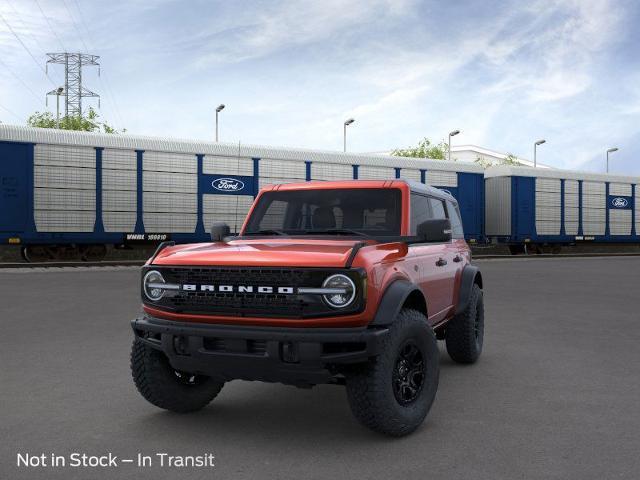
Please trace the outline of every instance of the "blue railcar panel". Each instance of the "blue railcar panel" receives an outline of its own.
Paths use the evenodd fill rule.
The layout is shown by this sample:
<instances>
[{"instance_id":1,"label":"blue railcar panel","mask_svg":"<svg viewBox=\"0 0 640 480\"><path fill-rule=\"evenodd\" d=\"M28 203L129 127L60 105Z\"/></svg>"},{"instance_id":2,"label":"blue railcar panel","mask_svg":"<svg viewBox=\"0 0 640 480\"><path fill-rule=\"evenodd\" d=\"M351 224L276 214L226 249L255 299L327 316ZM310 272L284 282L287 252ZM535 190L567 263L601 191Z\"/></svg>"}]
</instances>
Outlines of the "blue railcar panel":
<instances>
[{"instance_id":1,"label":"blue railcar panel","mask_svg":"<svg viewBox=\"0 0 640 480\"><path fill-rule=\"evenodd\" d=\"M460 172L458 175L458 188L445 187L444 190L449 190L458 201L459 206L466 238L480 241L484 241L484 180L483 175L472 173L464 173Z\"/></svg>"},{"instance_id":2,"label":"blue railcar panel","mask_svg":"<svg viewBox=\"0 0 640 480\"><path fill-rule=\"evenodd\" d=\"M607 197L607 204L609 209L628 209L633 210L634 206L634 196L610 195L610 193ZM632 185L632 191L634 186L636 185Z\"/></svg>"},{"instance_id":3,"label":"blue railcar panel","mask_svg":"<svg viewBox=\"0 0 640 480\"><path fill-rule=\"evenodd\" d=\"M134 233L139 234L144 234L143 205L143 157L144 151L140 150L136 150L137 160L136 164L137 166L136 186L137 194L136 223Z\"/></svg>"},{"instance_id":4,"label":"blue railcar panel","mask_svg":"<svg viewBox=\"0 0 640 480\"><path fill-rule=\"evenodd\" d=\"M560 233L563 237L566 233L565 224L565 180L561 178L560 183L560 204L561 202L560 209Z\"/></svg>"},{"instance_id":5,"label":"blue railcar panel","mask_svg":"<svg viewBox=\"0 0 640 480\"><path fill-rule=\"evenodd\" d=\"M97 234L104 234L102 197L102 162L103 148L99 147L96 147L96 186L95 190L96 200L96 218L94 228L94 232Z\"/></svg>"},{"instance_id":6,"label":"blue railcar panel","mask_svg":"<svg viewBox=\"0 0 640 480\"><path fill-rule=\"evenodd\" d=\"M205 231L203 219L203 193L201 183L202 182L198 181L197 204L197 215L196 234L204 234ZM199 154L197 157L197 173L198 179L201 179L203 175L203 167L204 155Z\"/></svg>"},{"instance_id":7,"label":"blue railcar panel","mask_svg":"<svg viewBox=\"0 0 640 480\"><path fill-rule=\"evenodd\" d=\"M201 174L198 179L199 185L199 194L217 194L240 195L252 195L255 189L255 180L253 176L230 175L218 174Z\"/></svg>"},{"instance_id":8,"label":"blue railcar panel","mask_svg":"<svg viewBox=\"0 0 640 480\"><path fill-rule=\"evenodd\" d=\"M28 219L34 217L30 211L32 190L33 152L33 148L30 144L0 142L0 232L11 234L16 233L21 233L32 227Z\"/></svg>"},{"instance_id":9,"label":"blue railcar panel","mask_svg":"<svg viewBox=\"0 0 640 480\"><path fill-rule=\"evenodd\" d=\"M511 210L512 218L511 224L512 228L512 239L519 242L535 237L536 233L535 226L535 179L530 177L512 177L512 183L511 196L512 206Z\"/></svg>"},{"instance_id":10,"label":"blue railcar panel","mask_svg":"<svg viewBox=\"0 0 640 480\"><path fill-rule=\"evenodd\" d=\"M636 237L639 233L637 229L636 220L636 212L637 204L634 202L632 205L632 217L631 215L632 226L631 235ZM632 184L632 198L636 199L637 191L636 193L637 188L637 184Z\"/></svg>"}]
</instances>

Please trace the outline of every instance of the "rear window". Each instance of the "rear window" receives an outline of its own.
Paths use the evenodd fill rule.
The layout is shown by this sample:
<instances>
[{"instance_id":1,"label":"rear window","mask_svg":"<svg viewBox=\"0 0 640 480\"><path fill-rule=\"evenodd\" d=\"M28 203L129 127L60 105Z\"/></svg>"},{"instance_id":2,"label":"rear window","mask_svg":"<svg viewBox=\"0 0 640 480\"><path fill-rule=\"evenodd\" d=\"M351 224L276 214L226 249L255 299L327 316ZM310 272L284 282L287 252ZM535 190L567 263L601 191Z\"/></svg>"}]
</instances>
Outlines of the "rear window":
<instances>
[{"instance_id":1,"label":"rear window","mask_svg":"<svg viewBox=\"0 0 640 480\"><path fill-rule=\"evenodd\" d=\"M400 189L343 189L280 191L264 193L259 199L247 224L244 234L268 233L273 230L291 235L321 233L326 231L348 229L375 236L394 236L400 234L401 214L401 194Z\"/></svg>"},{"instance_id":2,"label":"rear window","mask_svg":"<svg viewBox=\"0 0 640 480\"><path fill-rule=\"evenodd\" d=\"M452 237L458 239L464 238L463 223L462 225L461 217L458 205L453 202L447 201L447 208L452 229Z\"/></svg>"}]
</instances>

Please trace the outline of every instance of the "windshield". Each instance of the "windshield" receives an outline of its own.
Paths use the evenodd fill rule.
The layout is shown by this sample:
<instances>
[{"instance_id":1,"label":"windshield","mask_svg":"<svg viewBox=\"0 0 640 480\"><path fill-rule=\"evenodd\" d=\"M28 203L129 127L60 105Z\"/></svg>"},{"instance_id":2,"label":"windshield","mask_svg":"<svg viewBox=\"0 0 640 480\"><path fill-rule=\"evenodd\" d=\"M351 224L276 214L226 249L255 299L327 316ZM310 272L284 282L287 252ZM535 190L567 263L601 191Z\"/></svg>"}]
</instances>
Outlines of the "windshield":
<instances>
[{"instance_id":1,"label":"windshield","mask_svg":"<svg viewBox=\"0 0 640 480\"><path fill-rule=\"evenodd\" d=\"M344 189L277 191L264 193L258 201L244 231L244 235L297 235L314 234L370 236L400 236L401 204L401 193L399 189L364 189Z\"/></svg>"}]
</instances>

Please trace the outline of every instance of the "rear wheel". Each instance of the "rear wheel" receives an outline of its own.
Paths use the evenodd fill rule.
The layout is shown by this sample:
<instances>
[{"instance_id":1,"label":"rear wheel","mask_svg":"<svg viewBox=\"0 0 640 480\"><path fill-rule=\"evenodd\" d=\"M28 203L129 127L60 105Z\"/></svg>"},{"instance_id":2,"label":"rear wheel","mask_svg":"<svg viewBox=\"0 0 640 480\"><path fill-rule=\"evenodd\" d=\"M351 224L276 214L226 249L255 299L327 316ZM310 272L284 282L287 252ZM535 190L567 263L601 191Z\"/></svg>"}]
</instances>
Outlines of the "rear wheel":
<instances>
[{"instance_id":1,"label":"rear wheel","mask_svg":"<svg viewBox=\"0 0 640 480\"><path fill-rule=\"evenodd\" d=\"M164 354L136 339L133 344L131 355L131 369L134 382L138 390L145 399L157 407L179 413L186 413L200 410L210 403L218 395L225 382L207 376L178 371L173 368Z\"/></svg>"},{"instance_id":2,"label":"rear wheel","mask_svg":"<svg viewBox=\"0 0 640 480\"><path fill-rule=\"evenodd\" d=\"M355 417L365 426L375 431L394 436L403 436L412 432L422 424L435 398L439 377L439 357L436 338L424 315L416 310L403 309L391 326L389 333L384 341L380 355L370 362L347 375L346 380L347 393L351 409Z\"/></svg>"},{"instance_id":3,"label":"rear wheel","mask_svg":"<svg viewBox=\"0 0 640 480\"><path fill-rule=\"evenodd\" d=\"M483 295L482 289L476 284L474 284L470 295L469 302L465 310L457 315L447 324L445 336L447 352L453 360L459 363L475 363L482 352L484 332L484 318Z\"/></svg>"}]
</instances>

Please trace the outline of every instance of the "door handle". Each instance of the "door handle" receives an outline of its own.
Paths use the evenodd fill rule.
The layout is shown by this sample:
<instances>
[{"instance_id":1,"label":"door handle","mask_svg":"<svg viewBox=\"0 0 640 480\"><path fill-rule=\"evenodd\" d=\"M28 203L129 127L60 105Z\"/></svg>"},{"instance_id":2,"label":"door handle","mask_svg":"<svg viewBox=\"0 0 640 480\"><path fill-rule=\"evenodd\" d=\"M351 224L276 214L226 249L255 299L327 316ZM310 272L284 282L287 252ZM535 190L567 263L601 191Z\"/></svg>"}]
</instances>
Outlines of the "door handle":
<instances>
[{"instance_id":1,"label":"door handle","mask_svg":"<svg viewBox=\"0 0 640 480\"><path fill-rule=\"evenodd\" d=\"M453 261L457 263L462 261L463 259L460 255L456 255L453 260Z\"/></svg>"},{"instance_id":2,"label":"door handle","mask_svg":"<svg viewBox=\"0 0 640 480\"><path fill-rule=\"evenodd\" d=\"M443 266L447 265L448 262L444 259L442 258L438 258L440 259L436 262L436 266L442 267Z\"/></svg>"}]
</instances>

